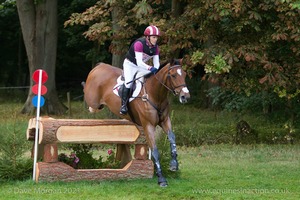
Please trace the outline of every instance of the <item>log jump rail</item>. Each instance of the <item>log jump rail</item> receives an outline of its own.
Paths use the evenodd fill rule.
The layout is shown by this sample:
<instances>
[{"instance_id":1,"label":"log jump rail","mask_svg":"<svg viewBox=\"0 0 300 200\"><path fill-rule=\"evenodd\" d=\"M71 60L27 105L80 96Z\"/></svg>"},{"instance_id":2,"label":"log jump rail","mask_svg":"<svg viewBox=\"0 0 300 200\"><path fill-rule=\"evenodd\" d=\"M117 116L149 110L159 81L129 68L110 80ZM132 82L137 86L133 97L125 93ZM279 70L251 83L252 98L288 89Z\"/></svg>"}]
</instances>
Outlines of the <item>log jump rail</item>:
<instances>
[{"instance_id":1,"label":"log jump rail","mask_svg":"<svg viewBox=\"0 0 300 200\"><path fill-rule=\"evenodd\" d=\"M38 157L42 159L42 162L37 162L36 167L36 170L35 182L43 181L47 182L60 181L98 180L130 179L139 178L153 178L154 169L153 162L147 158L148 148L145 136L141 127L139 127L126 120L106 119L101 120L81 119L56 119L48 117L41 117L39 121L39 148ZM58 143L90 143L118 144L117 145L116 159L121 160L121 169L75 169L64 163L58 161ZM30 118L26 134L28 140L34 141L36 125L36 118ZM132 157L129 146L130 145L135 145L134 158Z\"/></svg>"}]
</instances>

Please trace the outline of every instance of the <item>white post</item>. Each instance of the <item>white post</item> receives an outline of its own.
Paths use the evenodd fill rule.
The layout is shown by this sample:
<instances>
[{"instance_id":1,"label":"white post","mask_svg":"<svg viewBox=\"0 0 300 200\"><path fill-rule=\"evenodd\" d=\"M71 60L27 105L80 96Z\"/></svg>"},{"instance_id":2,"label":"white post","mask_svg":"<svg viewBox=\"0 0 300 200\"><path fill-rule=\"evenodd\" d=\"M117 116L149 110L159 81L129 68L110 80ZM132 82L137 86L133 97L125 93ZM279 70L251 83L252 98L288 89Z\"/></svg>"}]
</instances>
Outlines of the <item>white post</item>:
<instances>
[{"instance_id":1,"label":"white post","mask_svg":"<svg viewBox=\"0 0 300 200\"><path fill-rule=\"evenodd\" d=\"M151 153L151 148L149 148L148 155L148 159L151 160L152 152Z\"/></svg>"},{"instance_id":2,"label":"white post","mask_svg":"<svg viewBox=\"0 0 300 200\"><path fill-rule=\"evenodd\" d=\"M37 109L36 120L35 137L34 155L33 173L33 181L35 181L36 177L36 165L38 153L38 149L39 133L39 125L40 109L41 95L42 77L42 70L39 70L39 74L38 89Z\"/></svg>"}]
</instances>

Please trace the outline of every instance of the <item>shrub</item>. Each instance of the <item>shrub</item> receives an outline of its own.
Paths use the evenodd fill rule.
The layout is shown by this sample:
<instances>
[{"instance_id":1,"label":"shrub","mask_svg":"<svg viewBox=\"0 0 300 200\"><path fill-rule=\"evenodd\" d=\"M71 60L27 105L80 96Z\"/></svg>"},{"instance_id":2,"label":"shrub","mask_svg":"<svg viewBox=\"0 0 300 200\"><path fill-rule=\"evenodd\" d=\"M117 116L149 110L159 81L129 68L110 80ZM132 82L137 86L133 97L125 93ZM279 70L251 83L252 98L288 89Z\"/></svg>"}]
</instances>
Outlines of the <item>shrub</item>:
<instances>
[{"instance_id":1,"label":"shrub","mask_svg":"<svg viewBox=\"0 0 300 200\"><path fill-rule=\"evenodd\" d=\"M0 151L1 155L0 160L0 178L3 180L23 180L28 178L32 175L33 163L31 159L24 156L25 152L28 151L28 143L25 138L21 127L19 130L15 122L13 125L7 124L3 127L0 127Z\"/></svg>"},{"instance_id":2,"label":"shrub","mask_svg":"<svg viewBox=\"0 0 300 200\"><path fill-rule=\"evenodd\" d=\"M63 162L71 166L76 169L94 169L105 168L116 169L120 168L121 161L115 159L115 154L113 150L112 149L108 149L106 159L104 159L101 155L97 158L93 158L93 150L95 146L92 144L71 144L70 146L69 144L69 148L72 152L68 157L65 153L61 153L59 156L59 161Z\"/></svg>"}]
</instances>

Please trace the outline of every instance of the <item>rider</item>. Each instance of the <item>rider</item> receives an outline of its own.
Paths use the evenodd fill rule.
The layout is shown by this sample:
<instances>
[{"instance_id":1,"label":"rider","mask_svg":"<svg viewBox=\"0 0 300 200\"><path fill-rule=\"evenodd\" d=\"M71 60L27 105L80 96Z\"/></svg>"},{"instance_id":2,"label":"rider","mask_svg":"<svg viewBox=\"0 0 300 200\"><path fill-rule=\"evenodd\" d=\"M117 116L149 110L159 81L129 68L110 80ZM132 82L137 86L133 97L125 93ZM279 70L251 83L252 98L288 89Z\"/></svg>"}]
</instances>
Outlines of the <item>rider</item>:
<instances>
[{"instance_id":1,"label":"rider","mask_svg":"<svg viewBox=\"0 0 300 200\"><path fill-rule=\"evenodd\" d=\"M122 105L119 113L125 115L128 111L127 104L129 96L130 88L132 84L134 76L138 71L144 74L144 75L149 73L155 74L160 66L159 55L159 48L157 44L158 37L160 36L160 30L155 26L151 25L146 28L144 32L144 37L138 39L133 42L128 51L125 59L123 63L124 78L125 80L123 87L122 95ZM153 58L153 66L146 64L147 61Z\"/></svg>"}]
</instances>

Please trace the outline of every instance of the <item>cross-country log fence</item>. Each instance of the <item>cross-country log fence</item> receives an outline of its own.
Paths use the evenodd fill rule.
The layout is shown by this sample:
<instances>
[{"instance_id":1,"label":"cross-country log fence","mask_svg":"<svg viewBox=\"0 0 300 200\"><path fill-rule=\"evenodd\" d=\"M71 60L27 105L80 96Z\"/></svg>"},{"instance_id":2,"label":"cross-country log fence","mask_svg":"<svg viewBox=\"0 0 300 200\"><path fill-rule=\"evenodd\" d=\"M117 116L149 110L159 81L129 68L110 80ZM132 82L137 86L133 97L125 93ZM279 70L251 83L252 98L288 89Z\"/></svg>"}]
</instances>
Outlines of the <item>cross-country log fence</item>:
<instances>
[{"instance_id":1,"label":"cross-country log fence","mask_svg":"<svg viewBox=\"0 0 300 200\"><path fill-rule=\"evenodd\" d=\"M39 119L38 158L43 161L37 162L35 181L44 181L48 182L57 181L101 180L127 179L142 178L153 178L154 169L152 160L148 159L148 148L145 136L142 129L131 122L126 120L108 119L103 119L99 120L93 119L56 119L48 117L42 117ZM58 160L58 143L67 143L96 144L100 143L107 144L117 144L116 158L121 162L121 169L76 169ZM28 140L35 141L36 117L29 120L26 136ZM131 155L130 145L134 145L134 156Z\"/></svg>"}]
</instances>

